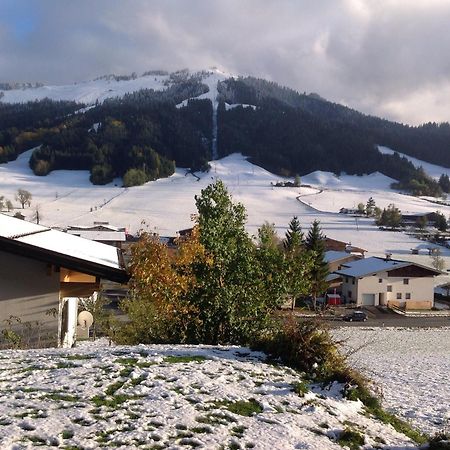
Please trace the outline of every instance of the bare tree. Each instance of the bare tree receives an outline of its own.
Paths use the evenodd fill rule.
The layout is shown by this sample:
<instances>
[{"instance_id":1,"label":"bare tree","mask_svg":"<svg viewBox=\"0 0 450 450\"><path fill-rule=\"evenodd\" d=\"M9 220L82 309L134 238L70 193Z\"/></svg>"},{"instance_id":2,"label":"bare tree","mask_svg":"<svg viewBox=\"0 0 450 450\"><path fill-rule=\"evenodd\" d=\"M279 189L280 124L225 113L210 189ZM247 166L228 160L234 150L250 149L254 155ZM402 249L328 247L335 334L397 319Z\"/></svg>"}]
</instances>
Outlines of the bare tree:
<instances>
[{"instance_id":1,"label":"bare tree","mask_svg":"<svg viewBox=\"0 0 450 450\"><path fill-rule=\"evenodd\" d=\"M15 199L21 204L23 210L25 206L26 203L29 207L31 204L32 194L28 191L24 189L19 189L17 192Z\"/></svg>"},{"instance_id":2,"label":"bare tree","mask_svg":"<svg viewBox=\"0 0 450 450\"><path fill-rule=\"evenodd\" d=\"M32 220L37 222L35 223L39 225L43 217L41 211L40 205L36 205L35 208L34 213L32 219Z\"/></svg>"}]
</instances>

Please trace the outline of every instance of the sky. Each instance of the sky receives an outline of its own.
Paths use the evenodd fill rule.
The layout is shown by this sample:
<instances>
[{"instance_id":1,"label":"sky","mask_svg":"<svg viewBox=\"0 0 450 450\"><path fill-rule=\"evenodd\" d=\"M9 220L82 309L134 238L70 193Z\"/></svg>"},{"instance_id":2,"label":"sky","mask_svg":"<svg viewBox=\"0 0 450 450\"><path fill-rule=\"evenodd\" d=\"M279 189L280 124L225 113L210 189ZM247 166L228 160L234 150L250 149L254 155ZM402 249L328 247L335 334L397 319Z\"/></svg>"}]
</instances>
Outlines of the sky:
<instances>
[{"instance_id":1,"label":"sky","mask_svg":"<svg viewBox=\"0 0 450 450\"><path fill-rule=\"evenodd\" d=\"M109 73L126 74L154 69L178 70L183 68L202 69L214 66L237 75L251 75L272 80L302 92L315 92L328 99L365 112L409 124L450 121L450 0L94 0L0 0L0 81L39 81L48 84L63 84L87 80Z\"/></svg>"}]
</instances>

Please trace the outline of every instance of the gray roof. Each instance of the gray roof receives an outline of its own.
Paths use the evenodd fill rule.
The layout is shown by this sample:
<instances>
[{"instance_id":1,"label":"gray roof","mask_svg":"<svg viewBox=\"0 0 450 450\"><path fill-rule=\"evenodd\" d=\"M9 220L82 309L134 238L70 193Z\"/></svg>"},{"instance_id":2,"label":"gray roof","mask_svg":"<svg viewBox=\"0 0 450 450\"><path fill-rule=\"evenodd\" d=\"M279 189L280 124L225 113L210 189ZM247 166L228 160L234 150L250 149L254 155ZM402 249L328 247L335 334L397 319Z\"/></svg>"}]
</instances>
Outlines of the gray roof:
<instances>
[{"instance_id":1,"label":"gray roof","mask_svg":"<svg viewBox=\"0 0 450 450\"><path fill-rule=\"evenodd\" d=\"M341 251L330 250L325 252L324 256L324 260L328 263L335 261L337 261L350 257L354 257L354 255L350 254L352 253Z\"/></svg>"},{"instance_id":2,"label":"gray roof","mask_svg":"<svg viewBox=\"0 0 450 450\"><path fill-rule=\"evenodd\" d=\"M334 272L334 273L345 276L354 277L363 277L368 275L391 270L412 265L426 269L436 273L437 276L440 272L428 267L411 262L398 260L387 259L375 257L368 258L343 264L341 269Z\"/></svg>"}]
</instances>

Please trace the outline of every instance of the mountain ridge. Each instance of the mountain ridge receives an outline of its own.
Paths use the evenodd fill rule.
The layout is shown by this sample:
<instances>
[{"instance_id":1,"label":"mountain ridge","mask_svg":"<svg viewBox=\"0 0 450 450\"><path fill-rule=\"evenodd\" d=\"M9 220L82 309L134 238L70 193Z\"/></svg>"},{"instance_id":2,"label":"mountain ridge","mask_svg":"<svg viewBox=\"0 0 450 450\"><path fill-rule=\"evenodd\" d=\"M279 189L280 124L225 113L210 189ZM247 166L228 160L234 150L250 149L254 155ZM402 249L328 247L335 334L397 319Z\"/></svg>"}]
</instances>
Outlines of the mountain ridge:
<instances>
[{"instance_id":1,"label":"mountain ridge","mask_svg":"<svg viewBox=\"0 0 450 450\"><path fill-rule=\"evenodd\" d=\"M285 176L302 175L317 170L360 174L378 171L399 181L398 187L422 195L440 195L440 185L398 155L382 155L376 145L382 145L429 162L450 167L450 124L430 124L412 127L361 113L351 108L327 101L317 94L301 94L294 90L263 79L235 76L215 70L193 72L182 70L177 72L149 71L143 76L104 76L84 83L56 87L41 86L23 90L6 90L0 101L0 161L10 160L31 146L41 145L29 162L37 175L44 175L58 168L91 170L92 182L102 184L117 176L124 177L128 170L140 171L136 184L172 174L176 164L196 170L207 170L207 161L240 151L254 162L271 171ZM26 99L34 99L26 103L16 103ZM91 127L98 123L94 133Z\"/></svg>"}]
</instances>

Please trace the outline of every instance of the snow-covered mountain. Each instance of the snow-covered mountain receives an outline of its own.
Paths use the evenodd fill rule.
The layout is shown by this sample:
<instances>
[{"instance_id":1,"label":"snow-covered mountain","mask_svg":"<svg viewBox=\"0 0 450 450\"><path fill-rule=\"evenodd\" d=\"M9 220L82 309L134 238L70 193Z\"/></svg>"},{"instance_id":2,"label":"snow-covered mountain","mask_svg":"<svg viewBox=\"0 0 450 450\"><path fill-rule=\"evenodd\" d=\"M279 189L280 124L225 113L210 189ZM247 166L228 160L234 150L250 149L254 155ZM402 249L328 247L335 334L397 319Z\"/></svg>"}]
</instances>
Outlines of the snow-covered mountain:
<instances>
[{"instance_id":1,"label":"snow-covered mountain","mask_svg":"<svg viewBox=\"0 0 450 450\"><path fill-rule=\"evenodd\" d=\"M155 91L163 91L174 83L173 74L167 74L161 75L159 70L143 76L126 79L117 79L114 77L102 77L88 81L66 85L47 85L36 87L31 87L24 89L15 89L2 91L3 95L0 101L6 103L21 103L44 99L72 101L88 105L93 105L97 102L102 102L106 99L111 98L119 98L142 89L151 89ZM208 86L210 92L198 98L205 98L215 101L217 97L217 82L231 77L231 75L216 69L212 69L202 72L183 72L187 75L197 75L201 76L202 82Z\"/></svg>"}]
</instances>

